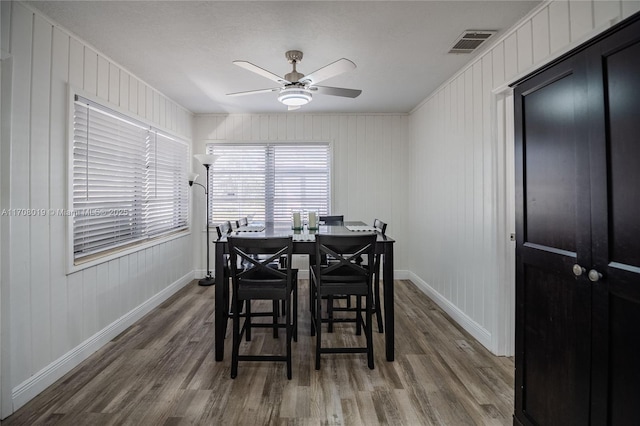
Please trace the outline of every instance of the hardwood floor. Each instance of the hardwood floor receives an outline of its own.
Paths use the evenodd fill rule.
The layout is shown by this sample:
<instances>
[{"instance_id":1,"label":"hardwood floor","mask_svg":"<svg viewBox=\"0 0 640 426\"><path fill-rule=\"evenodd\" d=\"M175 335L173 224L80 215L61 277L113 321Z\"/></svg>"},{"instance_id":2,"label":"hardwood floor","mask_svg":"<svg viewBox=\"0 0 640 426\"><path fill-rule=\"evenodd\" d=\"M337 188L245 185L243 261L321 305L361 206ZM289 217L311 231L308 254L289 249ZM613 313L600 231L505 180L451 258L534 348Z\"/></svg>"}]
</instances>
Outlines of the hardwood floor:
<instances>
[{"instance_id":1,"label":"hardwood floor","mask_svg":"<svg viewBox=\"0 0 640 426\"><path fill-rule=\"evenodd\" d=\"M323 355L320 372L314 369L313 354L316 338L309 335L308 282L300 279L299 342L293 343L294 357L293 380L287 381L285 363L241 362L236 380L230 378L230 320L224 362L215 362L213 355L213 307L214 287L199 287L194 281L1 423L2 426L43 424L72 425L128 424L133 425L286 425L401 425L512 424L513 402L513 359L494 356L450 320L447 315L409 281L396 281L396 362L388 363L384 357L384 335L374 332L375 370L368 370L365 355ZM273 339L268 329L254 329L252 342L242 343L242 351L279 351L285 338ZM353 324L338 324L333 335L322 333L331 341L354 340Z\"/></svg>"}]
</instances>

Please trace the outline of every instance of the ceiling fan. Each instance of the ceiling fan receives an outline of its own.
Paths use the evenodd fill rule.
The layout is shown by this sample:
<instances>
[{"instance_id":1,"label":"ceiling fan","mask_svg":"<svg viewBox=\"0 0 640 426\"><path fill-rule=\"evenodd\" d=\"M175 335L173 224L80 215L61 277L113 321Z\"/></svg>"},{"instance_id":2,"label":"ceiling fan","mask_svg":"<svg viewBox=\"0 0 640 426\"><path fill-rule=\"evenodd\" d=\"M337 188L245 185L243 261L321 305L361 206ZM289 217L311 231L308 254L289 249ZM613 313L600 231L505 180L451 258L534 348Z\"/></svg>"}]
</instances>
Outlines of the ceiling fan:
<instances>
[{"instance_id":1,"label":"ceiling fan","mask_svg":"<svg viewBox=\"0 0 640 426\"><path fill-rule=\"evenodd\" d=\"M227 96L239 96L271 92L279 92L278 101L288 106L288 110L295 110L308 103L312 100L312 94L316 93L344 97L355 98L361 94L361 90L321 86L316 85L323 81L356 68L355 64L350 60L343 58L321 68L306 76L296 70L296 65L302 61L303 52L296 50L291 50L284 53L287 59L294 69L283 78L271 72L246 61L233 61L234 64L265 77L282 85L281 87L231 93Z\"/></svg>"}]
</instances>

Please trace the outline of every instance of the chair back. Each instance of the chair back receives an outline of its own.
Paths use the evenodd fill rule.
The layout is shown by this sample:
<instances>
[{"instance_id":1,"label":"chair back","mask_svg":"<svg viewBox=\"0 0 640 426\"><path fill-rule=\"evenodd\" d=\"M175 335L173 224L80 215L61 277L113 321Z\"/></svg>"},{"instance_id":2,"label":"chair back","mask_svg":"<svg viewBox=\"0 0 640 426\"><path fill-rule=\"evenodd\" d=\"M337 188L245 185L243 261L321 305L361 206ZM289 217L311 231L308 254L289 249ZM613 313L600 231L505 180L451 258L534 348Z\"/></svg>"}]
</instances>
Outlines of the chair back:
<instances>
[{"instance_id":1,"label":"chair back","mask_svg":"<svg viewBox=\"0 0 640 426\"><path fill-rule=\"evenodd\" d=\"M316 270L319 276L320 286L328 284L364 282L370 285L372 281L371 270L359 262L360 258L365 258L368 264L373 264L377 235L373 234L339 235L316 234ZM327 264L322 263L322 257L331 257L331 261Z\"/></svg>"},{"instance_id":2,"label":"chair back","mask_svg":"<svg viewBox=\"0 0 640 426\"><path fill-rule=\"evenodd\" d=\"M216 227L216 231L219 239L224 235L226 235L230 233L232 229L230 221L226 221L217 226Z\"/></svg>"},{"instance_id":3,"label":"chair back","mask_svg":"<svg viewBox=\"0 0 640 426\"><path fill-rule=\"evenodd\" d=\"M243 289L251 290L255 296L255 292L260 290L259 286L263 286L267 295L271 295L274 289L288 293L292 285L293 271L291 267L293 250L293 241L291 236L285 237L268 237L262 238L229 236L228 241L230 256L231 273L234 289L241 298L243 297ZM273 266L278 263L284 267Z\"/></svg>"},{"instance_id":4,"label":"chair back","mask_svg":"<svg viewBox=\"0 0 640 426\"><path fill-rule=\"evenodd\" d=\"M373 227L377 229L382 235L384 235L386 231L387 225L386 223L376 218L373 223Z\"/></svg>"},{"instance_id":5,"label":"chair back","mask_svg":"<svg viewBox=\"0 0 640 426\"><path fill-rule=\"evenodd\" d=\"M343 225L344 223L344 216L342 215L326 215L324 216L319 216L319 222L320 224L329 225Z\"/></svg>"},{"instance_id":6,"label":"chair back","mask_svg":"<svg viewBox=\"0 0 640 426\"><path fill-rule=\"evenodd\" d=\"M242 227L243 226L247 226L248 224L248 217L242 217L236 221L236 228Z\"/></svg>"}]
</instances>

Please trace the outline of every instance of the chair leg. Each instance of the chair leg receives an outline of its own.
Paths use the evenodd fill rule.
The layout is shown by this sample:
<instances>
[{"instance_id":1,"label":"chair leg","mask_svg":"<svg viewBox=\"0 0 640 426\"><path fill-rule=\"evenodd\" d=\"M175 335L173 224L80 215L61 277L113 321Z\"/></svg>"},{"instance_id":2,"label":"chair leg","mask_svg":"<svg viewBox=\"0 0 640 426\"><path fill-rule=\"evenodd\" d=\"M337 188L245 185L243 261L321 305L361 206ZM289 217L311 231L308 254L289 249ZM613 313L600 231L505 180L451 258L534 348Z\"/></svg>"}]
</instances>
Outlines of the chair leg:
<instances>
[{"instance_id":1,"label":"chair leg","mask_svg":"<svg viewBox=\"0 0 640 426\"><path fill-rule=\"evenodd\" d=\"M368 366L370 369L374 369L373 346L372 337L373 326L372 323L372 296L370 292L366 297L366 319L365 330L367 346L367 352Z\"/></svg>"},{"instance_id":2,"label":"chair leg","mask_svg":"<svg viewBox=\"0 0 640 426\"><path fill-rule=\"evenodd\" d=\"M277 326L279 314L279 301L275 299L272 303L272 308L273 316L272 314L273 326L273 336L274 338L278 338L278 326Z\"/></svg>"},{"instance_id":3,"label":"chair leg","mask_svg":"<svg viewBox=\"0 0 640 426\"><path fill-rule=\"evenodd\" d=\"M328 332L333 332L333 298L332 296L328 296L326 300L327 300L327 312L329 321L328 324Z\"/></svg>"},{"instance_id":4,"label":"chair leg","mask_svg":"<svg viewBox=\"0 0 640 426\"><path fill-rule=\"evenodd\" d=\"M298 298L297 279L294 283L293 290L293 339L296 343L297 342L298 330Z\"/></svg>"},{"instance_id":5,"label":"chair leg","mask_svg":"<svg viewBox=\"0 0 640 426\"><path fill-rule=\"evenodd\" d=\"M251 300L247 299L244 304L245 304L245 327L246 341L251 341ZM241 307L238 307L238 312L240 308Z\"/></svg>"},{"instance_id":6,"label":"chair leg","mask_svg":"<svg viewBox=\"0 0 640 426\"><path fill-rule=\"evenodd\" d=\"M375 281L374 285L375 289L375 301L374 305L378 328L379 333L383 333L384 331L382 314L381 310L380 287L378 276L376 273L375 277Z\"/></svg>"},{"instance_id":7,"label":"chair leg","mask_svg":"<svg viewBox=\"0 0 640 426\"><path fill-rule=\"evenodd\" d=\"M232 355L231 378L234 379L237 377L238 367L238 361L240 341L240 329L239 322L240 324L239 304L235 296L233 297L234 301L232 303L234 307L233 318Z\"/></svg>"},{"instance_id":8,"label":"chair leg","mask_svg":"<svg viewBox=\"0 0 640 426\"><path fill-rule=\"evenodd\" d=\"M310 297L309 303L311 315L311 319L310 323L311 327L310 334L311 336L315 336L316 332L316 302L317 296L316 291L316 287L313 279L310 279L310 287L309 291Z\"/></svg>"},{"instance_id":9,"label":"chair leg","mask_svg":"<svg viewBox=\"0 0 640 426\"><path fill-rule=\"evenodd\" d=\"M315 369L318 370L320 369L320 363L321 341L321 332L322 328L321 315L321 297L318 295L316 298L316 340L315 363Z\"/></svg>"},{"instance_id":10,"label":"chair leg","mask_svg":"<svg viewBox=\"0 0 640 426\"><path fill-rule=\"evenodd\" d=\"M356 335L361 335L362 333L362 297L360 296L356 296Z\"/></svg>"},{"instance_id":11,"label":"chair leg","mask_svg":"<svg viewBox=\"0 0 640 426\"><path fill-rule=\"evenodd\" d=\"M286 340L287 376L288 380L291 380L292 376L292 352L291 343L293 332L293 326L291 322L291 296L290 294L286 300L286 312L285 316L286 320Z\"/></svg>"}]
</instances>

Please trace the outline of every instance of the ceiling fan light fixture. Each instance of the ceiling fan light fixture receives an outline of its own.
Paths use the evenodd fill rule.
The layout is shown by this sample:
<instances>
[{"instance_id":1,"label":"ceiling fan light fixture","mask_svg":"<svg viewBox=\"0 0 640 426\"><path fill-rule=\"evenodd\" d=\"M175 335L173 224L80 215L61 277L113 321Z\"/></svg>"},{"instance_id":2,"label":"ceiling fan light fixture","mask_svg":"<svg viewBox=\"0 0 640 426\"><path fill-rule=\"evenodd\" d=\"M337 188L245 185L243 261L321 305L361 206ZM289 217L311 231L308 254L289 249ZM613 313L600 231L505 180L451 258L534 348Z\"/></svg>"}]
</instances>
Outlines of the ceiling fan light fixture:
<instances>
[{"instance_id":1,"label":"ceiling fan light fixture","mask_svg":"<svg viewBox=\"0 0 640 426\"><path fill-rule=\"evenodd\" d=\"M291 87L282 89L278 97L278 101L288 106L300 106L305 105L312 100L312 96L311 91L305 88L293 87L292 89Z\"/></svg>"}]
</instances>

